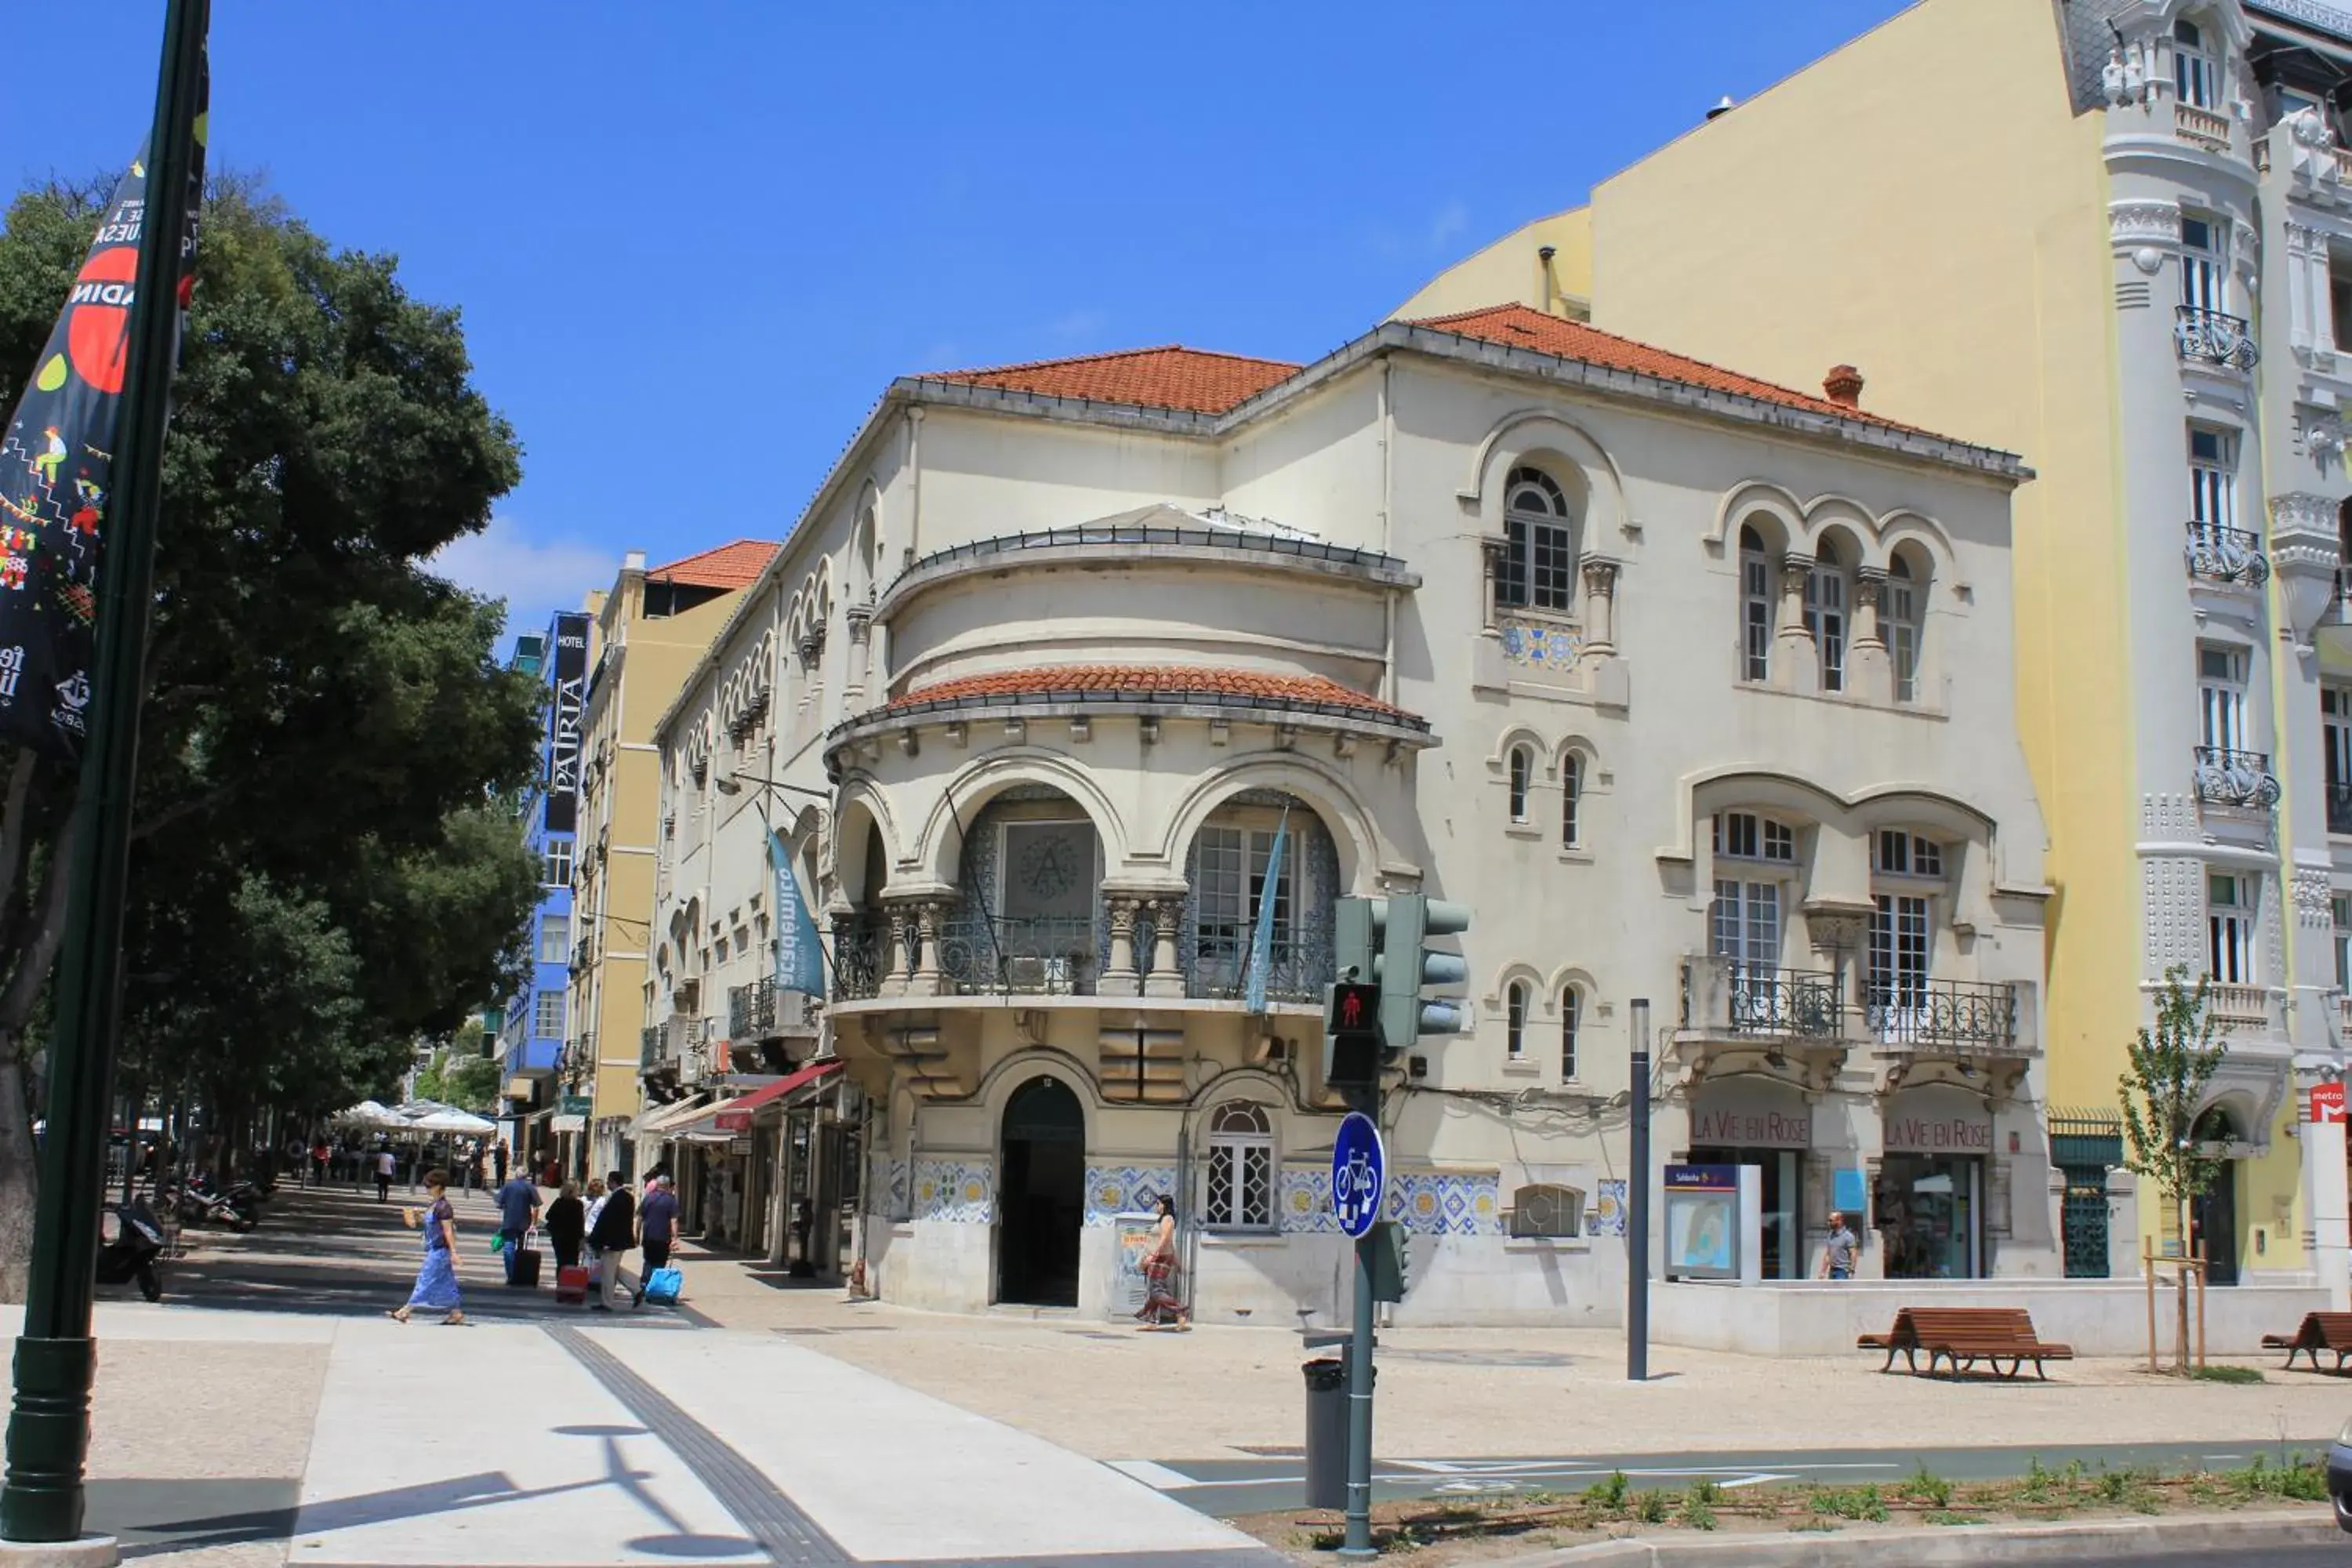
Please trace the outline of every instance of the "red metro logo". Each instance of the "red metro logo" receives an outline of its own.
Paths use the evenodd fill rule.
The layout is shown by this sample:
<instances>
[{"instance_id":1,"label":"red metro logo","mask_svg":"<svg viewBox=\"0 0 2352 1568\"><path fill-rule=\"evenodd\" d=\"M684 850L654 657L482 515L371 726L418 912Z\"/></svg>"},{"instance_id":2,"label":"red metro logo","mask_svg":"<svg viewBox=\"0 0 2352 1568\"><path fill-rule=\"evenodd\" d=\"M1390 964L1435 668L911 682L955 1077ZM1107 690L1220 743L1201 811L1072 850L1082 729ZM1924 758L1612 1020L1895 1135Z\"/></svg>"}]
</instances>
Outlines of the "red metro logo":
<instances>
[{"instance_id":1,"label":"red metro logo","mask_svg":"<svg viewBox=\"0 0 2352 1568\"><path fill-rule=\"evenodd\" d=\"M123 245L97 252L87 260L68 297L68 348L75 372L98 390L108 395L120 394L124 380L129 315L134 293L138 256L136 245Z\"/></svg>"}]
</instances>

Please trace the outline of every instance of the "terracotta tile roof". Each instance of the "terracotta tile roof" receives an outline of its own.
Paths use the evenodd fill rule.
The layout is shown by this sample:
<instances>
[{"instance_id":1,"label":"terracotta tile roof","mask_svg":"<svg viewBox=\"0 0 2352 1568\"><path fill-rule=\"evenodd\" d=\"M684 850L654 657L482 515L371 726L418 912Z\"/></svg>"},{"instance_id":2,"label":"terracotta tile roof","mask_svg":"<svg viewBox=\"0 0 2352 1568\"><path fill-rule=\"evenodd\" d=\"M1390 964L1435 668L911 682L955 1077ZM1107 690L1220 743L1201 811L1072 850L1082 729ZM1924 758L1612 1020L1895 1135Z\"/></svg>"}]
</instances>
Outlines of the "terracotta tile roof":
<instances>
[{"instance_id":1,"label":"terracotta tile roof","mask_svg":"<svg viewBox=\"0 0 2352 1568\"><path fill-rule=\"evenodd\" d=\"M1725 369L1517 304L1507 304L1410 321L1406 324L1556 355L1605 368L1621 370L1822 414L1901 429L1914 429L1863 410Z\"/></svg>"},{"instance_id":2,"label":"terracotta tile roof","mask_svg":"<svg viewBox=\"0 0 2352 1568\"><path fill-rule=\"evenodd\" d=\"M955 679L910 690L888 703L887 712L947 702L977 702L995 699L1075 697L1260 700L1318 707L1351 709L1375 718L1418 726L1424 722L1414 715L1321 677L1276 675L1232 668L1135 666L1078 666L1020 669Z\"/></svg>"},{"instance_id":3,"label":"terracotta tile roof","mask_svg":"<svg viewBox=\"0 0 2352 1568\"><path fill-rule=\"evenodd\" d=\"M739 540L647 571L647 581L661 581L730 591L746 587L755 581L781 546L768 541Z\"/></svg>"},{"instance_id":4,"label":"terracotta tile roof","mask_svg":"<svg viewBox=\"0 0 2352 1568\"><path fill-rule=\"evenodd\" d=\"M1294 363L1195 350L1179 345L1162 346L980 369L931 373L919 378L1114 404L1181 410L1212 415L1223 413L1295 374L1300 367Z\"/></svg>"}]
</instances>

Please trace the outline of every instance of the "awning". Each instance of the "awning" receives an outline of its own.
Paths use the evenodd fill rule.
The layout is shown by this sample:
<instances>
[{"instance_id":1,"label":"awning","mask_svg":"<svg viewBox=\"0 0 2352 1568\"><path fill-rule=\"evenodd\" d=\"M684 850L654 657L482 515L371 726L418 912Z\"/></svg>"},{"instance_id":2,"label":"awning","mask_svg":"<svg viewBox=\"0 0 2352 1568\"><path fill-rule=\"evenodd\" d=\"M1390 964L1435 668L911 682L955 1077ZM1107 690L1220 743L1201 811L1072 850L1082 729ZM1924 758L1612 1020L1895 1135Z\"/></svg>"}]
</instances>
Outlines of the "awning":
<instances>
[{"instance_id":1,"label":"awning","mask_svg":"<svg viewBox=\"0 0 2352 1568\"><path fill-rule=\"evenodd\" d=\"M836 1057L811 1064L750 1094L718 1102L707 1111L712 1131L731 1133L749 1131L754 1114L761 1107L779 1100L794 1091L815 1083L842 1068L842 1062Z\"/></svg>"},{"instance_id":2,"label":"awning","mask_svg":"<svg viewBox=\"0 0 2352 1568\"><path fill-rule=\"evenodd\" d=\"M630 1131L636 1136L657 1135L681 1122L698 1118L707 1108L708 1095L697 1094L671 1104L651 1108L635 1119Z\"/></svg>"}]
</instances>

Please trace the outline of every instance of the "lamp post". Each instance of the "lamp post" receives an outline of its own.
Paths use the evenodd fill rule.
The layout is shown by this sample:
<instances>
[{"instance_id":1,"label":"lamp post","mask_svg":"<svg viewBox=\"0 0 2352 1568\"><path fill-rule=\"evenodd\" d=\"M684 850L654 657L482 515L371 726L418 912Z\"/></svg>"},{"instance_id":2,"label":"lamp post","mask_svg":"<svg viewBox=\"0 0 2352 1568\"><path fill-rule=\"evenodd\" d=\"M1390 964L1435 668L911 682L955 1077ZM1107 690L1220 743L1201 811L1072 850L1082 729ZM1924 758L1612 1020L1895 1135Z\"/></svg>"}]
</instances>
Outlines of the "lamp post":
<instances>
[{"instance_id":1,"label":"lamp post","mask_svg":"<svg viewBox=\"0 0 2352 1568\"><path fill-rule=\"evenodd\" d=\"M110 1119L113 1058L120 1026L121 952L164 437L178 327L177 278L185 230L184 205L195 164L195 131L209 0L170 0L148 156L147 199L139 241L103 569L99 573L89 724L67 860L68 894L48 1052L47 1115L25 1316L16 1348L5 1485L0 1485L0 1539L54 1546L80 1542L94 1348L89 1331L95 1253ZM31 1560L113 1563L112 1543L92 1541Z\"/></svg>"},{"instance_id":2,"label":"lamp post","mask_svg":"<svg viewBox=\"0 0 2352 1568\"><path fill-rule=\"evenodd\" d=\"M1651 1121L1651 1050L1648 1000L1633 999L1630 1005L1632 1039L1631 1130L1631 1183L1627 1221L1628 1278L1627 1359L1629 1381L1646 1381L1649 1325Z\"/></svg>"}]
</instances>

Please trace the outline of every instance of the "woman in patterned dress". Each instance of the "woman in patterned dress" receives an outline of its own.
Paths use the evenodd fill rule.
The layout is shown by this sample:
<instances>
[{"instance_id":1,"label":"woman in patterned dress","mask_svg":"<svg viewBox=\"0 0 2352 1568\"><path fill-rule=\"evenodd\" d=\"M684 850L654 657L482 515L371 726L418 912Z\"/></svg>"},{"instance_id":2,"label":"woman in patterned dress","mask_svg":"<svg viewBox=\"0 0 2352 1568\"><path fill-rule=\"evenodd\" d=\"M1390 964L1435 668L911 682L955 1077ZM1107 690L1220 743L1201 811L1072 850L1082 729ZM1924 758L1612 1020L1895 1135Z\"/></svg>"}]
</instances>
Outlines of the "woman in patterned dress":
<instances>
[{"instance_id":1,"label":"woman in patterned dress","mask_svg":"<svg viewBox=\"0 0 2352 1568\"><path fill-rule=\"evenodd\" d=\"M1164 1194L1158 1199L1160 1211L1155 1244L1143 1259L1142 1268L1148 1288L1148 1300L1137 1315L1146 1329L1162 1327L1172 1320L1178 1330L1189 1330L1189 1312L1175 1293L1174 1281L1178 1261L1176 1209L1171 1196Z\"/></svg>"},{"instance_id":2,"label":"woman in patterned dress","mask_svg":"<svg viewBox=\"0 0 2352 1568\"><path fill-rule=\"evenodd\" d=\"M430 1201L421 1221L425 1236L425 1254L409 1301L386 1315L404 1324L417 1308L445 1313L440 1321L446 1325L465 1324L454 1264L457 1245L453 1207L446 1194L447 1177L444 1171L435 1168L424 1177ZM414 1225L419 1223L416 1210L404 1210L404 1219Z\"/></svg>"}]
</instances>

